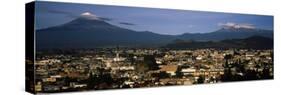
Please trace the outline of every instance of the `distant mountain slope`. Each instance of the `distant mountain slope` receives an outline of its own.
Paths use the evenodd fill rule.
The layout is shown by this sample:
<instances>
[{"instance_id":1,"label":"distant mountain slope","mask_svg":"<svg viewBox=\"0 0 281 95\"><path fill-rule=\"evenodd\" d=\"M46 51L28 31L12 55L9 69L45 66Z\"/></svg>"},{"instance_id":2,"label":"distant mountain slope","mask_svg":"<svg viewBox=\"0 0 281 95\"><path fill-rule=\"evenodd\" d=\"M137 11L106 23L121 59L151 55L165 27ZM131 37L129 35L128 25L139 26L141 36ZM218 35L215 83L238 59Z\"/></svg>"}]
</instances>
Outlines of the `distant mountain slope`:
<instances>
[{"instance_id":1,"label":"distant mountain slope","mask_svg":"<svg viewBox=\"0 0 281 95\"><path fill-rule=\"evenodd\" d=\"M206 48L216 48L220 49L237 48L254 49L273 49L273 40L274 39L265 37L259 36L253 36L243 39L234 39L224 40L216 42L212 41L203 42L197 41L186 41L180 40L182 41L176 40L174 42L167 45L166 44L165 48L184 49L182 48L189 49Z\"/></svg>"},{"instance_id":2,"label":"distant mountain slope","mask_svg":"<svg viewBox=\"0 0 281 95\"><path fill-rule=\"evenodd\" d=\"M241 39L246 38L252 36L261 36L271 38L273 38L273 31L269 30L255 29L237 28L238 29L232 28L227 28L229 29L223 28L216 31L208 33L196 33L192 34L190 33L186 33L182 35L179 36L180 39L189 40L206 41L216 41L228 39Z\"/></svg>"},{"instance_id":3,"label":"distant mountain slope","mask_svg":"<svg viewBox=\"0 0 281 95\"><path fill-rule=\"evenodd\" d=\"M118 45L121 46L133 46L131 47L138 46L156 46L161 45L165 42L166 42L172 38L172 36L166 35L162 35L151 32L146 31L144 32L138 32L131 30L112 25L102 20L92 19L90 19L86 17L80 17L68 23L59 26L38 30L36 34L37 46L39 48L82 48L105 47L114 47Z\"/></svg>"}]
</instances>

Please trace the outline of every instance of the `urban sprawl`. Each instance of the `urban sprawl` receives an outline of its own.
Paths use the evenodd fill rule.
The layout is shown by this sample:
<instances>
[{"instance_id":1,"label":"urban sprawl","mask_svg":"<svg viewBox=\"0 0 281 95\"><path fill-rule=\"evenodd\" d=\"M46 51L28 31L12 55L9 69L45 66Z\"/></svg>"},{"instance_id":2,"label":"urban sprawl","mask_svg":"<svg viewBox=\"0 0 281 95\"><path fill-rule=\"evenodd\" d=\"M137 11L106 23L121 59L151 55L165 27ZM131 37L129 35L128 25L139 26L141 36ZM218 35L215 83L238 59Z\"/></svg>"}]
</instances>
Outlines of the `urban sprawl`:
<instances>
[{"instance_id":1,"label":"urban sprawl","mask_svg":"<svg viewBox=\"0 0 281 95\"><path fill-rule=\"evenodd\" d=\"M115 48L84 49L78 50L48 50L36 52L36 60L34 64L35 74L35 92L50 92L73 91L89 90L91 89L95 90L108 89L129 88L152 87L156 87L168 85L188 85L197 84L216 83L232 81L254 80L269 79L273 79L273 49L265 50L241 49L230 49L226 50L214 49L196 49L192 50L176 49L161 49L145 48L141 49L131 48L120 48Z\"/></svg>"}]
</instances>

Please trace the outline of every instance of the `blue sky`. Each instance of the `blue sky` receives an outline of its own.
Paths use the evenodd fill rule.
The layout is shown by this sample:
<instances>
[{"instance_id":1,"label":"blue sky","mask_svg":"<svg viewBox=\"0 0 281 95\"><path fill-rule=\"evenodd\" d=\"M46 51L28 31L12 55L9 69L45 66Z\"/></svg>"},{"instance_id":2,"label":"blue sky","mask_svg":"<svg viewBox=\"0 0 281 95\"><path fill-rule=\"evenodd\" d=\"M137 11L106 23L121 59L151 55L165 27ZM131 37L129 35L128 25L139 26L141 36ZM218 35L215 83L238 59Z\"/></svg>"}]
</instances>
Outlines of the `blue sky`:
<instances>
[{"instance_id":1,"label":"blue sky","mask_svg":"<svg viewBox=\"0 0 281 95\"><path fill-rule=\"evenodd\" d=\"M160 9L152 8L124 7L116 6L95 5L91 4L82 4L64 3L42 2L37 2L36 7L36 29L40 29L55 26L66 23L78 17L83 13L88 12L99 17L104 19L107 22L116 25L120 27L126 28L138 31L149 31L160 34L177 35L185 33L201 33L212 32L219 29L223 27L238 27L253 28L273 30L273 16L254 15L236 14L228 13L206 12L183 10Z\"/></svg>"}]
</instances>

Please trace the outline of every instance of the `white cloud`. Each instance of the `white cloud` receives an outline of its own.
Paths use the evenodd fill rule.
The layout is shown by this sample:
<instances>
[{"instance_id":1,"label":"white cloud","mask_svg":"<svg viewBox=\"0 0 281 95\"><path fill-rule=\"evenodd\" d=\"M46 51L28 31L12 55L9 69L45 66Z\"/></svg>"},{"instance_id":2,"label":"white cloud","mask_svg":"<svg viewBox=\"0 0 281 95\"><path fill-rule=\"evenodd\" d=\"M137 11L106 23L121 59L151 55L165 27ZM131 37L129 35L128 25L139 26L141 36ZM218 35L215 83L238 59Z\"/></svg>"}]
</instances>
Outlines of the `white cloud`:
<instances>
[{"instance_id":1,"label":"white cloud","mask_svg":"<svg viewBox=\"0 0 281 95\"><path fill-rule=\"evenodd\" d=\"M193 26L195 25L189 25L186 27L191 28L195 27Z\"/></svg>"},{"instance_id":2,"label":"white cloud","mask_svg":"<svg viewBox=\"0 0 281 95\"><path fill-rule=\"evenodd\" d=\"M252 24L244 23L240 24L232 22L228 22L226 23L218 23L218 26L220 26L224 28L233 28L237 29L242 28L251 29L255 29L256 27Z\"/></svg>"}]
</instances>

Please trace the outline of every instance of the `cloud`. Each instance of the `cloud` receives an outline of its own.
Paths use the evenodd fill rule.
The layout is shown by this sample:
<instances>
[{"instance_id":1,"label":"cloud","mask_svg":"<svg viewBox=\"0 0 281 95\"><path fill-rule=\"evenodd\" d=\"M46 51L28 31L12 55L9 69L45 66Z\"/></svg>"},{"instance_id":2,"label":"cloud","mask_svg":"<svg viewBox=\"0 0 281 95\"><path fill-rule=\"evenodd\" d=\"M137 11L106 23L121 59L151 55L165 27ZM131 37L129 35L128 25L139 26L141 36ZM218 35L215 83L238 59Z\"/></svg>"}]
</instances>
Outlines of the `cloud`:
<instances>
[{"instance_id":1,"label":"cloud","mask_svg":"<svg viewBox=\"0 0 281 95\"><path fill-rule=\"evenodd\" d=\"M189 25L186 27L191 28L195 27L193 26L195 25Z\"/></svg>"},{"instance_id":2,"label":"cloud","mask_svg":"<svg viewBox=\"0 0 281 95\"><path fill-rule=\"evenodd\" d=\"M136 24L125 22L119 22L119 24L128 25L132 26Z\"/></svg>"},{"instance_id":3,"label":"cloud","mask_svg":"<svg viewBox=\"0 0 281 95\"><path fill-rule=\"evenodd\" d=\"M64 15L68 17L74 18L78 17L78 15L71 12L58 10L51 10L47 9L47 12L53 14L59 14Z\"/></svg>"},{"instance_id":4,"label":"cloud","mask_svg":"<svg viewBox=\"0 0 281 95\"><path fill-rule=\"evenodd\" d=\"M99 19L106 21L112 21L114 19L110 18L104 17L99 17Z\"/></svg>"},{"instance_id":5,"label":"cloud","mask_svg":"<svg viewBox=\"0 0 281 95\"><path fill-rule=\"evenodd\" d=\"M218 26L225 28L233 28L237 29L242 28L251 29L255 29L256 28L253 24L243 23L237 24L239 23L230 22L226 22L228 23L218 23Z\"/></svg>"}]
</instances>

